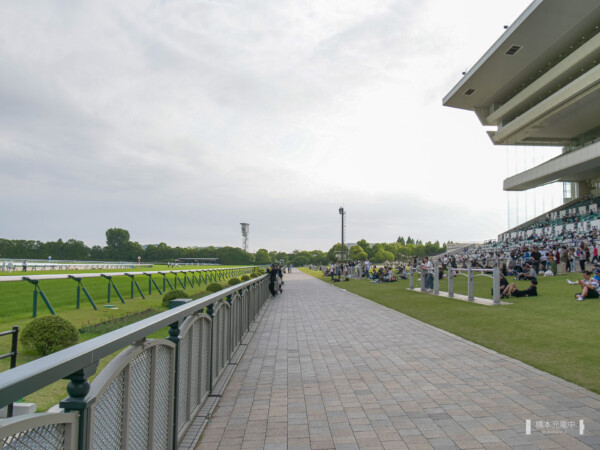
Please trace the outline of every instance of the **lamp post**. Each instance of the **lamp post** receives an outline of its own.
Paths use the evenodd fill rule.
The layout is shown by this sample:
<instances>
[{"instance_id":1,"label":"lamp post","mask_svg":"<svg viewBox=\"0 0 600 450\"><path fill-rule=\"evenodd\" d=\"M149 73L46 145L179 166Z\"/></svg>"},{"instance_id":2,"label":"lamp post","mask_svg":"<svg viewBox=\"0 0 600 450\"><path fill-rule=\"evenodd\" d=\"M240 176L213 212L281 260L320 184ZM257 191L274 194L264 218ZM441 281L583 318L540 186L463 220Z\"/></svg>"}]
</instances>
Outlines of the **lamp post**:
<instances>
[{"instance_id":1,"label":"lamp post","mask_svg":"<svg viewBox=\"0 0 600 450\"><path fill-rule=\"evenodd\" d=\"M339 207L339 213L341 216L341 261L343 264L344 260L344 217L346 213L343 207Z\"/></svg>"}]
</instances>

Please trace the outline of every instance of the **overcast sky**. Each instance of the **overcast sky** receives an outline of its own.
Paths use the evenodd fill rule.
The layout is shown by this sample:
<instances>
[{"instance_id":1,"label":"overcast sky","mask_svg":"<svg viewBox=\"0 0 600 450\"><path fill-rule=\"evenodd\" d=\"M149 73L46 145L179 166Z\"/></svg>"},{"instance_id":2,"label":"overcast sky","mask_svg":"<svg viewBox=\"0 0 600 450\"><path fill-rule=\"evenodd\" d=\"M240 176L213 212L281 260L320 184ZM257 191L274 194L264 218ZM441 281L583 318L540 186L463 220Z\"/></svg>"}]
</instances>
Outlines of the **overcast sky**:
<instances>
[{"instance_id":1,"label":"overcast sky","mask_svg":"<svg viewBox=\"0 0 600 450\"><path fill-rule=\"evenodd\" d=\"M243 245L239 222L250 222L250 250L328 249L339 240L340 205L347 210L347 241L392 242L400 235L435 241L477 241L492 238L507 228L506 193L501 190L506 173L506 156L503 147L494 147L473 113L442 107L442 98L518 16L531 0L482 1L478 0L365 0L71 1L2 1L0 5L0 237L11 239L79 239L90 245L105 243L105 230L112 227L129 229L132 240L145 244L164 242L172 246Z\"/></svg>"}]
</instances>

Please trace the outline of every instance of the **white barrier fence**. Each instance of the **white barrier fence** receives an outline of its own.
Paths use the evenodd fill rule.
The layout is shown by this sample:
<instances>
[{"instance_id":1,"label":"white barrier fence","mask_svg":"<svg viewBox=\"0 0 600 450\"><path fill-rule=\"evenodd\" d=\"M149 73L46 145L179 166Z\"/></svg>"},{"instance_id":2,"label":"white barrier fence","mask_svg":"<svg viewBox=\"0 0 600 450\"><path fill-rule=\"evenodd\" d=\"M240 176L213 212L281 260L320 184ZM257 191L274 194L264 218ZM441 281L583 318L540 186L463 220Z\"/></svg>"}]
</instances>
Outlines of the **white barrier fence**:
<instances>
[{"instance_id":1,"label":"white barrier fence","mask_svg":"<svg viewBox=\"0 0 600 450\"><path fill-rule=\"evenodd\" d=\"M468 292L466 298L470 301L475 301L474 289L475 283L475 278L480 277L492 278L493 282L493 305L500 305L500 271L498 267L491 269L487 269L469 268L465 269L459 268L448 268L448 297L453 298L455 294L454 281L457 276L465 276L467 279ZM409 288L415 290L415 274L419 274L421 278L420 288L421 292L427 292L426 282L431 276L433 283L432 293L436 295L440 293L439 288L439 266L435 265L432 270L420 269L411 268L409 276L410 281Z\"/></svg>"}]
</instances>

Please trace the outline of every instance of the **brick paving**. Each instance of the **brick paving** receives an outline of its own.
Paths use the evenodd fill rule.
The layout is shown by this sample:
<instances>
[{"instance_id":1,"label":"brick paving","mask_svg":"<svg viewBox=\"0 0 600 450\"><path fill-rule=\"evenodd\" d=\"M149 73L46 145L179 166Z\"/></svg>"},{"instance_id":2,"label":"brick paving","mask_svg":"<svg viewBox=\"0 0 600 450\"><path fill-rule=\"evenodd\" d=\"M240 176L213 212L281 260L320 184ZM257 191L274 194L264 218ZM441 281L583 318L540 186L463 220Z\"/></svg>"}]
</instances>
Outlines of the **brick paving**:
<instances>
[{"instance_id":1,"label":"brick paving","mask_svg":"<svg viewBox=\"0 0 600 450\"><path fill-rule=\"evenodd\" d=\"M397 449L462 448L466 449L539 448L600 448L600 396L580 387L340 289L296 271L285 277L284 293L270 301L250 343L203 434L198 449ZM526 434L526 420L531 420L531 434ZM579 434L580 419L585 427L583 435Z\"/></svg>"}]
</instances>

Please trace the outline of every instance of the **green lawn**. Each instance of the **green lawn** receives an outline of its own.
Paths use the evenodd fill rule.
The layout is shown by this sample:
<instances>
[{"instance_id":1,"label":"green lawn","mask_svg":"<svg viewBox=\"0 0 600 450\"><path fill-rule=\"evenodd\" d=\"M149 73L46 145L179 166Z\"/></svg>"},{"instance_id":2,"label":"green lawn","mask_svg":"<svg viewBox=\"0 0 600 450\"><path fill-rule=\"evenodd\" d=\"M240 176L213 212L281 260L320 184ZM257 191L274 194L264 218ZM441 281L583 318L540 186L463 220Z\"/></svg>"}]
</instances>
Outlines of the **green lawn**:
<instances>
[{"instance_id":1,"label":"green lawn","mask_svg":"<svg viewBox=\"0 0 600 450\"><path fill-rule=\"evenodd\" d=\"M72 280L41 280L40 285L49 299L57 314L69 320L78 328L85 324L101 322L122 316L128 313L136 312L152 308L159 312L167 310L162 305L162 296L152 286L152 295L148 295L148 278L142 275L135 278L146 298L143 300L135 288L133 300L131 297L130 277L114 277L114 281L125 300L124 305L113 290L111 294L111 304L119 309L110 309L103 306L107 304L107 280L103 278L83 279L83 283L99 309L95 311L82 290L80 309L76 309L76 293L77 283ZM2 312L0 319L0 332L9 330L14 326L18 326L21 330L32 320L33 285L22 281L0 283L0 305ZM67 396L66 391L67 381L61 380L25 398L25 401L37 402L38 411L44 411ZM28 351L19 343L17 364L21 365L40 357ZM10 352L11 336L5 336L0 339L0 355ZM191 295L205 290L206 284L192 286L187 282L185 291ZM38 297L38 317L50 314L39 295ZM150 336L154 338L165 338L169 336L166 328ZM0 363L0 372L9 369L10 359L2 359ZM117 354L114 354L101 360L98 372ZM80 341L96 338L97 334L86 333L80 335ZM156 277L157 283L162 290L162 277ZM174 275L168 275L169 279L174 288ZM168 271L166 266L150 269ZM220 280L223 287L227 286L227 280ZM183 288L178 282L178 290ZM207 268L199 265L198 269ZM109 271L99 271L104 274ZM47 275L51 272L41 272Z\"/></svg>"},{"instance_id":2,"label":"green lawn","mask_svg":"<svg viewBox=\"0 0 600 450\"><path fill-rule=\"evenodd\" d=\"M418 281L415 291L408 290L409 280L404 280L394 283L375 284L365 280L354 280L334 284L339 287L444 330L548 372L600 394L600 353L596 347L600 339L600 299L578 302L573 298L578 286L567 285L566 279L580 279L579 274L570 276L540 277L538 287L539 297L509 299L512 305L486 306L420 293ZM491 278L477 277L475 284L475 297L491 298ZM455 292L467 295L466 279L458 276L455 281ZM321 272L300 269L330 284L330 279L322 276ZM521 290L529 286L528 281L515 282ZM440 291L447 291L447 281L440 281Z\"/></svg>"}]
</instances>

